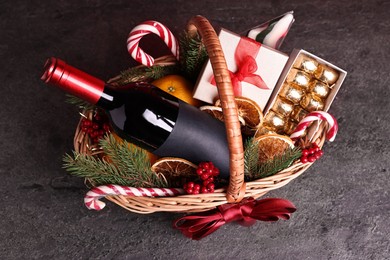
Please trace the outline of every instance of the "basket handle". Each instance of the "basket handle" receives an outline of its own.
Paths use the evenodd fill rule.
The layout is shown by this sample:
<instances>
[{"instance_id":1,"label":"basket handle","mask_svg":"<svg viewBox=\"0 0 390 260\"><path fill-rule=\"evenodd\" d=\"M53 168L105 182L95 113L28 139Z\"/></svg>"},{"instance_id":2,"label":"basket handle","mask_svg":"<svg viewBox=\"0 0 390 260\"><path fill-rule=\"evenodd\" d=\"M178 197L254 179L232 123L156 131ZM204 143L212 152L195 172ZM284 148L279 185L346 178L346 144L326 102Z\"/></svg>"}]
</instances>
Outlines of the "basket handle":
<instances>
[{"instance_id":1,"label":"basket handle","mask_svg":"<svg viewBox=\"0 0 390 260\"><path fill-rule=\"evenodd\" d=\"M227 189L226 196L228 203L235 203L241 201L245 194L244 169L244 152L240 124L238 118L238 112L236 104L232 85L228 69L219 39L214 29L206 18L199 16L195 16L188 21L187 30L190 35L194 35L198 32L206 49L212 66L215 80L221 102L228 141L230 165L230 175L229 184Z\"/></svg>"}]
</instances>

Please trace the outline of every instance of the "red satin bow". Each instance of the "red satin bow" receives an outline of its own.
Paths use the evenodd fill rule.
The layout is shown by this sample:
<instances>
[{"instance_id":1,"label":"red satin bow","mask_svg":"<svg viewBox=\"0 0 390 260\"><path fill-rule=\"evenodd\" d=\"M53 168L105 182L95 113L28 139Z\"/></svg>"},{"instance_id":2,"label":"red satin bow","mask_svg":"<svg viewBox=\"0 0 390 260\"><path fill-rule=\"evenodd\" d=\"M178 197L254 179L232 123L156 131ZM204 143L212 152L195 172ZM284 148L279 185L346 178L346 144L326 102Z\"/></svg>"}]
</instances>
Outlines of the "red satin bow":
<instances>
[{"instance_id":1,"label":"red satin bow","mask_svg":"<svg viewBox=\"0 0 390 260\"><path fill-rule=\"evenodd\" d=\"M258 70L258 66L254 57L256 57L261 46L261 44L246 37L242 37L239 42L236 49L235 54L235 61L238 68L236 72L229 71L232 83L235 96L242 96L242 86L241 82L246 82L256 86L262 89L269 89L266 84L260 76L254 73ZM214 77L211 78L211 84L216 85Z\"/></svg>"},{"instance_id":2,"label":"red satin bow","mask_svg":"<svg viewBox=\"0 0 390 260\"><path fill-rule=\"evenodd\" d=\"M208 215L199 215L197 216L193 215L187 216L177 219L174 223L174 228L178 229L186 236L192 239L197 240L207 236L215 231L220 227L226 223L237 221L240 225L247 226L253 225L257 220L266 221L276 221L280 219L289 219L291 214L296 211L295 207L290 201L276 198L269 198L261 200L255 200L252 198L248 198L237 204L225 204L220 206L215 210L211 211Z\"/></svg>"}]
</instances>

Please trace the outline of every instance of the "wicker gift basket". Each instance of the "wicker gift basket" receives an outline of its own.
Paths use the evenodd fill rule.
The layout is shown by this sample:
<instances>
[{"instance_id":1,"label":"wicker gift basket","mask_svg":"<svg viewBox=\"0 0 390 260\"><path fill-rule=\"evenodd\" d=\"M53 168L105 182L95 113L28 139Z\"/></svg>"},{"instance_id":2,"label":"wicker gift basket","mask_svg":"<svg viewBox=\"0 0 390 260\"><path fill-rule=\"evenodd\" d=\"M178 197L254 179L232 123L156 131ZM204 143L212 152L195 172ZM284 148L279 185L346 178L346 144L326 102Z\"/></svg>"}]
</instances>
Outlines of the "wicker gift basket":
<instances>
[{"instance_id":1,"label":"wicker gift basket","mask_svg":"<svg viewBox=\"0 0 390 260\"><path fill-rule=\"evenodd\" d=\"M227 131L228 144L230 155L230 175L228 183L226 187L216 189L213 193L197 194L181 194L169 197L149 196L111 195L105 196L105 198L130 211L142 214L161 212L181 212L186 213L203 212L216 209L220 206L227 205L240 205L241 201L256 200L272 190L277 189L287 184L294 179L298 177L310 167L313 163L303 163L297 160L287 168L271 176L259 179L247 181L244 180L244 148L242 139L241 128L231 81L224 55L217 34L207 19L201 16L195 16L189 20L186 30L190 34L198 34L201 38L206 50L211 63L222 106L224 121ZM311 136L311 142L316 143L320 148L324 144L329 126L327 122L323 121L312 124L306 129ZM88 135L81 131L81 123L80 122L75 132L74 145L76 152L93 154L89 146L90 142ZM171 64L176 61L170 57L163 57L156 60L156 64L162 66ZM82 118L86 116L91 117L93 112L89 111Z\"/></svg>"}]
</instances>

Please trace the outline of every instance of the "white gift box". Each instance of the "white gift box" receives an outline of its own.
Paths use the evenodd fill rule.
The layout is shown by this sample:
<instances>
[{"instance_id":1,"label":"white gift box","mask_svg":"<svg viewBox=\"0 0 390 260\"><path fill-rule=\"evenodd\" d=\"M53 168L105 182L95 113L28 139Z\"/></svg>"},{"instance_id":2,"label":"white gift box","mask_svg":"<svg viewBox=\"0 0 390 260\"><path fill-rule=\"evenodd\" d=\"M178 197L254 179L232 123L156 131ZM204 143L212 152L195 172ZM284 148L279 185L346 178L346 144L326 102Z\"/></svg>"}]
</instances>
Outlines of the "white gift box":
<instances>
[{"instance_id":1,"label":"white gift box","mask_svg":"<svg viewBox=\"0 0 390 260\"><path fill-rule=\"evenodd\" d=\"M223 28L219 34L219 38L231 76L234 87L235 91L235 95L243 96L254 100L260 107L263 111L267 103L288 59L288 55L261 44L253 40L246 37L242 37ZM210 61L208 61L203 70L196 84L193 97L202 101L212 104L218 97L218 92L216 86L212 84L213 77L213 73ZM254 69L252 65L246 66L246 62L241 61L246 60L247 56L251 56L250 60L258 67ZM250 67L253 71L247 72L244 67ZM241 71L246 71L244 75ZM253 84L254 80L257 84Z\"/></svg>"}]
</instances>

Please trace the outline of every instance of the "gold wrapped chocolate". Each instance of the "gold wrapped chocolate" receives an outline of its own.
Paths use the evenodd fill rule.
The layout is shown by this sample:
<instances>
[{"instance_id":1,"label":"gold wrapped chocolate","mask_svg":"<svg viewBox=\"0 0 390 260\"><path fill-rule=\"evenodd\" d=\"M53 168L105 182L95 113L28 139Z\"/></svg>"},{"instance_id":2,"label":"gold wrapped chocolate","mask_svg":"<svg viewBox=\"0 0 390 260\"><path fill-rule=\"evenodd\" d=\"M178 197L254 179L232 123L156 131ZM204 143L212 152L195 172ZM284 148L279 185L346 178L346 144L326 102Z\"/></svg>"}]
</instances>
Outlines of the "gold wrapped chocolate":
<instances>
[{"instance_id":1,"label":"gold wrapped chocolate","mask_svg":"<svg viewBox=\"0 0 390 260\"><path fill-rule=\"evenodd\" d=\"M317 71L319 63L314 59L307 56L308 55L300 54L295 61L293 67L304 71L310 74L313 74Z\"/></svg>"},{"instance_id":2,"label":"gold wrapped chocolate","mask_svg":"<svg viewBox=\"0 0 390 260\"><path fill-rule=\"evenodd\" d=\"M289 116L292 111L294 107L294 103L280 96L278 96L271 109L281 115L285 116Z\"/></svg>"},{"instance_id":3,"label":"gold wrapped chocolate","mask_svg":"<svg viewBox=\"0 0 390 260\"><path fill-rule=\"evenodd\" d=\"M296 106L293 110L290 116L291 118L292 119L296 121L296 122L300 122L302 119L306 117L309 112L304 109L300 106Z\"/></svg>"},{"instance_id":4,"label":"gold wrapped chocolate","mask_svg":"<svg viewBox=\"0 0 390 260\"><path fill-rule=\"evenodd\" d=\"M311 78L309 74L303 71L293 68L289 71L286 80L288 83L292 83L299 86L304 87L302 88L307 89Z\"/></svg>"},{"instance_id":5,"label":"gold wrapped chocolate","mask_svg":"<svg viewBox=\"0 0 390 260\"><path fill-rule=\"evenodd\" d=\"M306 110L310 112L314 111L323 110L324 104L322 100L322 99L311 93L310 93L306 95L305 95L301 101L300 103L302 107Z\"/></svg>"},{"instance_id":6,"label":"gold wrapped chocolate","mask_svg":"<svg viewBox=\"0 0 390 260\"><path fill-rule=\"evenodd\" d=\"M319 97L323 99L327 97L330 91L330 89L327 84L317 80L313 80L310 84L309 87L309 91Z\"/></svg>"},{"instance_id":7,"label":"gold wrapped chocolate","mask_svg":"<svg viewBox=\"0 0 390 260\"><path fill-rule=\"evenodd\" d=\"M284 83L281 90L280 89L279 95L296 104L300 102L300 101L304 95L304 90L299 86L294 84Z\"/></svg>"},{"instance_id":8,"label":"gold wrapped chocolate","mask_svg":"<svg viewBox=\"0 0 390 260\"><path fill-rule=\"evenodd\" d=\"M269 130L274 131L279 133L284 131L284 126L286 122L286 119L282 116L271 110L266 114L265 119L263 125L269 129Z\"/></svg>"},{"instance_id":9,"label":"gold wrapped chocolate","mask_svg":"<svg viewBox=\"0 0 390 260\"><path fill-rule=\"evenodd\" d=\"M284 132L289 135L293 133L293 132L296 128L297 127L297 123L290 120L285 124Z\"/></svg>"},{"instance_id":10,"label":"gold wrapped chocolate","mask_svg":"<svg viewBox=\"0 0 390 260\"><path fill-rule=\"evenodd\" d=\"M331 67L321 64L318 67L318 68L314 75L315 75L316 78L325 83L329 84L330 88L336 82L339 76L339 73Z\"/></svg>"}]
</instances>

